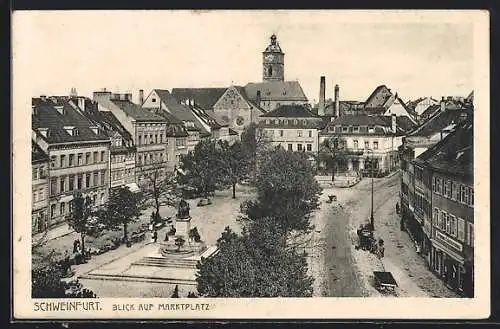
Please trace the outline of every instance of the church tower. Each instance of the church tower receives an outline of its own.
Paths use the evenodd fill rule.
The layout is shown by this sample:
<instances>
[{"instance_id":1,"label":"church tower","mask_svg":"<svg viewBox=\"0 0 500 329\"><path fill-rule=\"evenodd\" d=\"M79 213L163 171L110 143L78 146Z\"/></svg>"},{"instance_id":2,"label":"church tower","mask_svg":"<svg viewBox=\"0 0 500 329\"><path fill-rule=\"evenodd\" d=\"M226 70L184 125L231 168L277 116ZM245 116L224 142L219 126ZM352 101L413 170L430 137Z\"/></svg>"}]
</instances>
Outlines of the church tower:
<instances>
[{"instance_id":1,"label":"church tower","mask_svg":"<svg viewBox=\"0 0 500 329\"><path fill-rule=\"evenodd\" d=\"M281 49L277 41L277 37L273 34L270 39L270 43L267 47L263 53L263 82L272 81L284 81L284 54Z\"/></svg>"}]
</instances>

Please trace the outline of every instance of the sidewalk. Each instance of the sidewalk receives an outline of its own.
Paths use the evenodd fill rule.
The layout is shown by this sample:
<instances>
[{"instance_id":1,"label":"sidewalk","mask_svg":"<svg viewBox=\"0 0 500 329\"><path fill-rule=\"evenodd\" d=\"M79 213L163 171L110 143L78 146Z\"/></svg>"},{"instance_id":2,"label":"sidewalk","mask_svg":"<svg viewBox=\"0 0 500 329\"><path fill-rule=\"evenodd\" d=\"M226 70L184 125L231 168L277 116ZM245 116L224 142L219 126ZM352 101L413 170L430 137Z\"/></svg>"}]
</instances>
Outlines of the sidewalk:
<instances>
[{"instance_id":1,"label":"sidewalk","mask_svg":"<svg viewBox=\"0 0 500 329\"><path fill-rule=\"evenodd\" d=\"M63 223L59 225L50 229L46 232L36 233L38 234L33 235L33 241L39 241L40 239L44 239L47 241L53 240L67 235L73 233L74 231L75 230L71 229L67 223Z\"/></svg>"}]
</instances>

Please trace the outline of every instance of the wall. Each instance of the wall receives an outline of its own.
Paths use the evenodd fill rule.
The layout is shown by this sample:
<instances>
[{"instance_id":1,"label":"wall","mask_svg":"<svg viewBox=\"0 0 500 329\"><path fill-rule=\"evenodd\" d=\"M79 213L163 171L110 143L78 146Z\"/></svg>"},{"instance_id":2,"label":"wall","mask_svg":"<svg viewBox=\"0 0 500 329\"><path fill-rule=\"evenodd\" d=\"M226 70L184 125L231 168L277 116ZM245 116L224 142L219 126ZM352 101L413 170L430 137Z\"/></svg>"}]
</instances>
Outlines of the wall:
<instances>
[{"instance_id":1,"label":"wall","mask_svg":"<svg viewBox=\"0 0 500 329\"><path fill-rule=\"evenodd\" d=\"M32 233L37 233L45 230L49 220L48 215L49 207L49 203L48 166L48 162L38 162L36 163L32 163Z\"/></svg>"}]
</instances>

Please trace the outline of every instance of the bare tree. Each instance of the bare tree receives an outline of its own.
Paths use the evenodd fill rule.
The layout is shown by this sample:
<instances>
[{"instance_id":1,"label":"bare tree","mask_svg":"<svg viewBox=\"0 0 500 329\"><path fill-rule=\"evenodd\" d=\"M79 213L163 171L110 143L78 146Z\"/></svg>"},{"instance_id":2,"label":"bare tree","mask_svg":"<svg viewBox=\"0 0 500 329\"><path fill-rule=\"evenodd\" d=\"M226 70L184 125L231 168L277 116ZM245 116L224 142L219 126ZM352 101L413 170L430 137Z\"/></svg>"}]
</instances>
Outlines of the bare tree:
<instances>
[{"instance_id":1,"label":"bare tree","mask_svg":"<svg viewBox=\"0 0 500 329\"><path fill-rule=\"evenodd\" d=\"M318 158L320 162L325 164L326 166L330 168L332 177L331 180L334 181L335 177L335 173L338 168L338 163L345 161L346 157L346 151L344 147L344 142L340 136L334 135L321 143Z\"/></svg>"}]
</instances>

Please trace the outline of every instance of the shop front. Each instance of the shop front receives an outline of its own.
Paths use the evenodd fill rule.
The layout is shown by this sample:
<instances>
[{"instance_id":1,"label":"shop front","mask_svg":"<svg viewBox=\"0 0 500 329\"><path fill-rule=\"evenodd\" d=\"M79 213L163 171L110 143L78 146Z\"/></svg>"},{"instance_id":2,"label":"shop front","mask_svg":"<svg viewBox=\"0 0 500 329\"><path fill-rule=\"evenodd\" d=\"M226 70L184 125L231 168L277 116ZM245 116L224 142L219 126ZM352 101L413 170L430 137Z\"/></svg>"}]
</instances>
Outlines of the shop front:
<instances>
[{"instance_id":1,"label":"shop front","mask_svg":"<svg viewBox=\"0 0 500 329\"><path fill-rule=\"evenodd\" d=\"M434 273L439 276L446 286L455 291L460 295L467 296L470 294L471 286L471 276L472 270L464 261L463 257L438 241L433 239L431 248L431 268Z\"/></svg>"}]
</instances>

